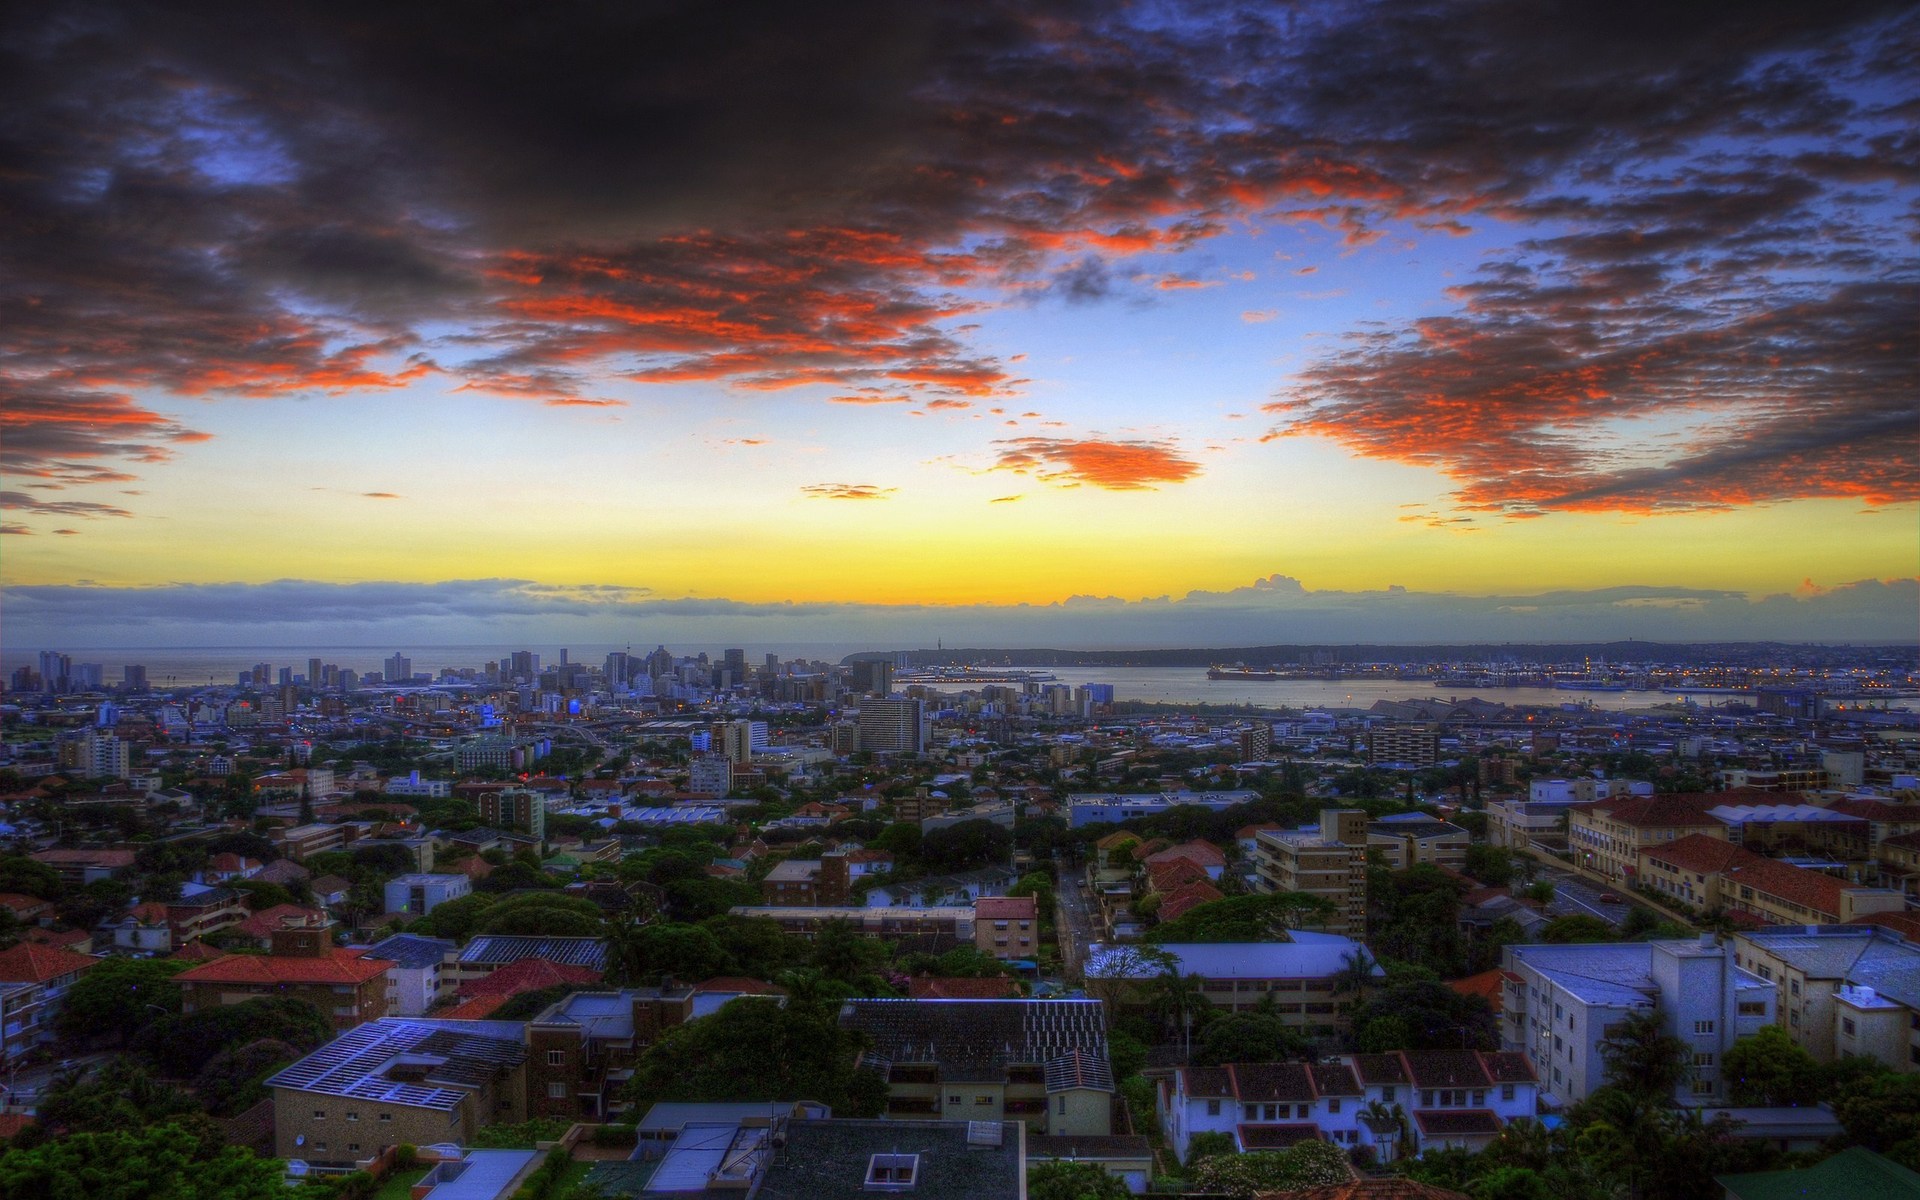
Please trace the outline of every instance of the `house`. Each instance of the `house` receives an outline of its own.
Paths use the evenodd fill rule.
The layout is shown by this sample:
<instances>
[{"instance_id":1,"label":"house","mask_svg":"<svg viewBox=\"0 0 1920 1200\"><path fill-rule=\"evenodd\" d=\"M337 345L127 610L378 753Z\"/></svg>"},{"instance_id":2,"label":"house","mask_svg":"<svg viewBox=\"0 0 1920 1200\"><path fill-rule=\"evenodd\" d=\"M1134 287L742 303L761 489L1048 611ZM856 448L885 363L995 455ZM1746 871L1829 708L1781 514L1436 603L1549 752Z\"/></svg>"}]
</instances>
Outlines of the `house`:
<instances>
[{"instance_id":1,"label":"house","mask_svg":"<svg viewBox=\"0 0 1920 1200\"><path fill-rule=\"evenodd\" d=\"M1225 898L1224 893L1204 880L1196 880L1165 892L1155 913L1158 920L1163 923L1174 920L1200 905Z\"/></svg>"},{"instance_id":2,"label":"house","mask_svg":"<svg viewBox=\"0 0 1920 1200\"><path fill-rule=\"evenodd\" d=\"M101 962L99 958L58 948L23 941L0 952L0 1061L13 1065L24 1055L54 1038L53 1023L71 986Z\"/></svg>"},{"instance_id":3,"label":"house","mask_svg":"<svg viewBox=\"0 0 1920 1200\"><path fill-rule=\"evenodd\" d=\"M1526 1055L1517 1052L1427 1051L1339 1056L1319 1063L1269 1063L1180 1068L1159 1083L1158 1108L1162 1129L1184 1161L1192 1135L1204 1132L1228 1133L1239 1151L1280 1148L1302 1140L1322 1139L1346 1148L1368 1146L1382 1162L1446 1146L1479 1151L1511 1120L1536 1116L1538 1083Z\"/></svg>"},{"instance_id":4,"label":"house","mask_svg":"<svg viewBox=\"0 0 1920 1200\"><path fill-rule=\"evenodd\" d=\"M274 1098L276 1156L328 1167L349 1167L391 1145L468 1144L484 1125L521 1123L526 1119L526 1050L520 1023L430 1021L385 1017L358 1025L266 1080Z\"/></svg>"},{"instance_id":5,"label":"house","mask_svg":"<svg viewBox=\"0 0 1920 1200\"><path fill-rule=\"evenodd\" d=\"M174 932L165 903L147 902L134 905L118 916L103 920L98 929L109 935L114 947L142 954L165 954L175 948Z\"/></svg>"},{"instance_id":6,"label":"house","mask_svg":"<svg viewBox=\"0 0 1920 1200\"><path fill-rule=\"evenodd\" d=\"M174 945L178 946L239 924L250 915L240 894L223 886L166 902L167 920L173 932Z\"/></svg>"},{"instance_id":7,"label":"house","mask_svg":"<svg viewBox=\"0 0 1920 1200\"><path fill-rule=\"evenodd\" d=\"M1700 1105L1726 1100L1726 1082L1720 1074L1720 1061L1733 1042L1774 1022L1774 985L1737 965L1735 950L1708 935L1700 938L1633 943L1510 946L1504 951L1505 987L1500 1025L1503 1049L1529 1053L1539 1072L1544 1100L1569 1104L1583 1100L1607 1080L1602 1045L1629 1016L1658 1016L1664 1032L1689 1045L1692 1070L1676 1092L1676 1100Z\"/></svg>"},{"instance_id":8,"label":"house","mask_svg":"<svg viewBox=\"0 0 1920 1200\"><path fill-rule=\"evenodd\" d=\"M896 905L915 907L935 907L966 904L983 897L1003 896L1017 880L1017 874L1008 867L988 867L972 871L924 878L909 882L868 888L866 902L868 907L884 907Z\"/></svg>"},{"instance_id":9,"label":"house","mask_svg":"<svg viewBox=\"0 0 1920 1200\"><path fill-rule=\"evenodd\" d=\"M457 953L457 943L451 940L402 933L390 936L370 946L355 948L365 957L386 960L392 964L387 972L390 1016L420 1017L452 989L450 965Z\"/></svg>"},{"instance_id":10,"label":"house","mask_svg":"<svg viewBox=\"0 0 1920 1200\"><path fill-rule=\"evenodd\" d=\"M887 1116L894 1120L1016 1121L1048 1134L1110 1135L1114 1085L1107 1059L1106 1016L1100 1001L855 999L840 1009L840 1026L867 1039L861 1065L885 1073L889 1092Z\"/></svg>"},{"instance_id":11,"label":"house","mask_svg":"<svg viewBox=\"0 0 1920 1200\"><path fill-rule=\"evenodd\" d=\"M951 949L960 944L974 942L976 935L974 909L970 906L914 907L830 907L734 906L729 915L773 920L786 933L812 938L829 923L843 922L864 936L889 938L924 937L944 939L945 948Z\"/></svg>"},{"instance_id":12,"label":"house","mask_svg":"<svg viewBox=\"0 0 1920 1200\"><path fill-rule=\"evenodd\" d=\"M1020 994L1019 986L1011 977L1001 975L976 978L958 978L927 976L914 976L908 980L909 998L933 1000L993 999L1017 998Z\"/></svg>"},{"instance_id":13,"label":"house","mask_svg":"<svg viewBox=\"0 0 1920 1200\"><path fill-rule=\"evenodd\" d=\"M1225 872L1226 862L1224 854L1212 844L1202 840L1194 840L1169 847L1150 854L1144 861L1149 871L1157 864L1185 861L1199 867L1210 882L1218 882Z\"/></svg>"},{"instance_id":14,"label":"house","mask_svg":"<svg viewBox=\"0 0 1920 1200\"><path fill-rule=\"evenodd\" d=\"M524 958L502 967L492 973L458 983L456 994L462 1002L493 997L502 1003L515 996L561 986L589 986L599 983L603 976L601 971L588 967L563 965L543 958Z\"/></svg>"},{"instance_id":15,"label":"house","mask_svg":"<svg viewBox=\"0 0 1920 1200\"><path fill-rule=\"evenodd\" d=\"M325 875L311 881L310 888L314 901L324 907L331 908L345 903L353 881L337 875Z\"/></svg>"},{"instance_id":16,"label":"house","mask_svg":"<svg viewBox=\"0 0 1920 1200\"><path fill-rule=\"evenodd\" d=\"M288 927L312 926L331 929L332 920L325 912L297 905L287 904L272 906L255 913L230 928L229 937L259 950L270 950L272 946L272 935L275 930Z\"/></svg>"},{"instance_id":17,"label":"house","mask_svg":"<svg viewBox=\"0 0 1920 1200\"><path fill-rule=\"evenodd\" d=\"M467 1151L462 1157L440 1160L413 1184L412 1193L424 1200L504 1200L515 1195L546 1160L548 1151L479 1149Z\"/></svg>"},{"instance_id":18,"label":"house","mask_svg":"<svg viewBox=\"0 0 1920 1200\"><path fill-rule=\"evenodd\" d=\"M342 1030L389 1016L387 973L393 962L365 956L361 951L334 947L326 927L288 926L273 930L270 955L230 955L181 971L172 981L181 988L183 1013L241 1002L263 996L289 996L307 1001Z\"/></svg>"}]
</instances>

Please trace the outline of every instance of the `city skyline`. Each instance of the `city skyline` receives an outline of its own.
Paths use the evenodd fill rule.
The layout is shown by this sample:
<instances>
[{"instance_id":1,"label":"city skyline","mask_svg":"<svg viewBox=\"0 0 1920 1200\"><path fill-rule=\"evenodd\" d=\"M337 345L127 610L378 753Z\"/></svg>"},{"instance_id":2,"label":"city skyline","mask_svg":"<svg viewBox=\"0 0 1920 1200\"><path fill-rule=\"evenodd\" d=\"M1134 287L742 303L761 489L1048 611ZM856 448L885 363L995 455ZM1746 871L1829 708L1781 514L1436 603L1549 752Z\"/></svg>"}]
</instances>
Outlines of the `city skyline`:
<instances>
[{"instance_id":1,"label":"city skyline","mask_svg":"<svg viewBox=\"0 0 1920 1200\"><path fill-rule=\"evenodd\" d=\"M1266 8L773 7L749 13L558 7L449 26L414 13L291 9L179 18L109 5L26 5L5 20L0 296L0 567L9 647L639 641L1105 646L1640 640L1913 641L1920 604L1920 298L1912 6L1868 3L1680 10L1390 3Z\"/></svg>"}]
</instances>

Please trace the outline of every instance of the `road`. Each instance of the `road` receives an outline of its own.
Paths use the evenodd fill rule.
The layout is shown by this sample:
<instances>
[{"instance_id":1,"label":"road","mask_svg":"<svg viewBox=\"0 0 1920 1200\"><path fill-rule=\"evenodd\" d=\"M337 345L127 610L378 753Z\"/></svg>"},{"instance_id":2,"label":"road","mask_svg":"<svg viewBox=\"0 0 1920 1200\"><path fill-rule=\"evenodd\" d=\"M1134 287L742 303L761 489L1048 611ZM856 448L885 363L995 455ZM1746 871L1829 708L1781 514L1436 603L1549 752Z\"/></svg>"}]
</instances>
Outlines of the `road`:
<instances>
[{"instance_id":1,"label":"road","mask_svg":"<svg viewBox=\"0 0 1920 1200\"><path fill-rule=\"evenodd\" d=\"M12 1072L0 1072L0 1085L4 1085L5 1091L0 1094L0 1111L12 1112L31 1111L36 1108L41 1097L50 1089L52 1082L66 1072L79 1068L88 1073L114 1056L105 1052L74 1057L64 1062L18 1069Z\"/></svg>"},{"instance_id":2,"label":"road","mask_svg":"<svg viewBox=\"0 0 1920 1200\"><path fill-rule=\"evenodd\" d=\"M1080 886L1084 877L1056 859L1057 930L1063 966L1063 981L1070 985L1078 982L1081 978L1088 947L1094 939L1096 927L1091 906L1090 893Z\"/></svg>"},{"instance_id":3,"label":"road","mask_svg":"<svg viewBox=\"0 0 1920 1200\"><path fill-rule=\"evenodd\" d=\"M1554 899L1548 906L1548 912L1554 916L1581 915L1597 918L1616 928L1622 924L1633 906L1624 900L1602 901L1601 895L1620 895L1566 870L1543 865L1538 872L1540 878L1553 882L1555 890Z\"/></svg>"}]
</instances>

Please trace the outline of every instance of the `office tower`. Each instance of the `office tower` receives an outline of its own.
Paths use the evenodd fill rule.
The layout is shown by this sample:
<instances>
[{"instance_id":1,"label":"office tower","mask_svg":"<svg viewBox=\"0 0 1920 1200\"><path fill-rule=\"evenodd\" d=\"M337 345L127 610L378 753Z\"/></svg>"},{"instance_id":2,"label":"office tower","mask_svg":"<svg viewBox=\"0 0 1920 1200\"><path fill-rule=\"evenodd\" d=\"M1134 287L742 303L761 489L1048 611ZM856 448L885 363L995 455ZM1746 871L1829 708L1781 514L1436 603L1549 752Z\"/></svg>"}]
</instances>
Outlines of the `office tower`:
<instances>
[{"instance_id":1,"label":"office tower","mask_svg":"<svg viewBox=\"0 0 1920 1200\"><path fill-rule=\"evenodd\" d=\"M71 688L75 691L98 691L104 687L104 665L96 663L81 663L72 665Z\"/></svg>"},{"instance_id":2,"label":"office tower","mask_svg":"<svg viewBox=\"0 0 1920 1200\"><path fill-rule=\"evenodd\" d=\"M39 673L30 667L23 666L17 669L11 677L9 690L16 692L36 692L40 690L42 678Z\"/></svg>"},{"instance_id":3,"label":"office tower","mask_svg":"<svg viewBox=\"0 0 1920 1200\"><path fill-rule=\"evenodd\" d=\"M412 664L409 658L398 652L384 661L383 666L385 681L390 684L408 682L412 677Z\"/></svg>"},{"instance_id":4,"label":"office tower","mask_svg":"<svg viewBox=\"0 0 1920 1200\"><path fill-rule=\"evenodd\" d=\"M516 651L511 654L509 673L516 680L532 681L537 675L539 667L539 655L526 651Z\"/></svg>"},{"instance_id":5,"label":"office tower","mask_svg":"<svg viewBox=\"0 0 1920 1200\"><path fill-rule=\"evenodd\" d=\"M887 696L891 690L893 668L891 663L881 660L862 660L851 665L849 684L851 690L857 693L878 696Z\"/></svg>"},{"instance_id":6,"label":"office tower","mask_svg":"<svg viewBox=\"0 0 1920 1200\"><path fill-rule=\"evenodd\" d=\"M923 753L930 738L930 719L922 700L864 696L858 701L857 716L860 749L872 753Z\"/></svg>"},{"instance_id":7,"label":"office tower","mask_svg":"<svg viewBox=\"0 0 1920 1200\"><path fill-rule=\"evenodd\" d=\"M70 656L56 652L43 651L39 654L41 685L45 691L58 694L67 692L70 688L71 662Z\"/></svg>"},{"instance_id":8,"label":"office tower","mask_svg":"<svg viewBox=\"0 0 1920 1200\"><path fill-rule=\"evenodd\" d=\"M323 678L323 664L321 659L317 657L309 658L308 666L307 681L308 686L316 689L322 686Z\"/></svg>"},{"instance_id":9,"label":"office tower","mask_svg":"<svg viewBox=\"0 0 1920 1200\"><path fill-rule=\"evenodd\" d=\"M724 653L724 669L730 673L732 681L737 684L745 680L747 670L746 666L745 653L743 649L727 649Z\"/></svg>"},{"instance_id":10,"label":"office tower","mask_svg":"<svg viewBox=\"0 0 1920 1200\"><path fill-rule=\"evenodd\" d=\"M123 690L130 692L146 692L149 688L146 666L142 665L125 665L123 669Z\"/></svg>"},{"instance_id":11,"label":"office tower","mask_svg":"<svg viewBox=\"0 0 1920 1200\"><path fill-rule=\"evenodd\" d=\"M611 652L605 659L604 672L608 686L619 686L628 682L633 674L633 660L631 655L625 652Z\"/></svg>"},{"instance_id":12,"label":"office tower","mask_svg":"<svg viewBox=\"0 0 1920 1200\"><path fill-rule=\"evenodd\" d=\"M278 684L283 687L291 686L293 681L293 672L290 666L278 668Z\"/></svg>"},{"instance_id":13,"label":"office tower","mask_svg":"<svg viewBox=\"0 0 1920 1200\"><path fill-rule=\"evenodd\" d=\"M780 663L777 654L771 653L765 654L764 665L764 670L769 676L778 675Z\"/></svg>"}]
</instances>

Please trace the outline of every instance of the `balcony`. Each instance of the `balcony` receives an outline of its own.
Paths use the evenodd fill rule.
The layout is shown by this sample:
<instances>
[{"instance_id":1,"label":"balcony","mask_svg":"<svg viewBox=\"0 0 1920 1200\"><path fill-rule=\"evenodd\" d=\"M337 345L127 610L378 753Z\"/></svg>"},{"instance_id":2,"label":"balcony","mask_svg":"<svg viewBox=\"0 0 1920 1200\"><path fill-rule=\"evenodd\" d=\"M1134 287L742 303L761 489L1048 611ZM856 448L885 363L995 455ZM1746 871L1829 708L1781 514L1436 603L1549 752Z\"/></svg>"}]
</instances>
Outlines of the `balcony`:
<instances>
[{"instance_id":1,"label":"balcony","mask_svg":"<svg viewBox=\"0 0 1920 1200\"><path fill-rule=\"evenodd\" d=\"M932 1116L938 1113L938 1103L934 1098L918 1097L890 1097L887 1106L887 1115L896 1117L909 1116Z\"/></svg>"}]
</instances>

